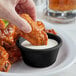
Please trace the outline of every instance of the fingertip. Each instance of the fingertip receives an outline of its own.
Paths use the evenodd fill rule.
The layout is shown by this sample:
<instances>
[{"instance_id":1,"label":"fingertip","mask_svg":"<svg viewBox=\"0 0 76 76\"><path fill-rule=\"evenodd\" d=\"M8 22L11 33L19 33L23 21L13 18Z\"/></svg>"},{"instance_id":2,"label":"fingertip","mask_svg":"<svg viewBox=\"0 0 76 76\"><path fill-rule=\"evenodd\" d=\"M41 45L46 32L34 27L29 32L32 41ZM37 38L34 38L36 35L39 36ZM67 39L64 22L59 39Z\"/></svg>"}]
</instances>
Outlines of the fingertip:
<instances>
[{"instance_id":1,"label":"fingertip","mask_svg":"<svg viewBox=\"0 0 76 76\"><path fill-rule=\"evenodd\" d=\"M26 26L26 28L22 28L22 31L25 33L30 33L32 30L30 26Z\"/></svg>"},{"instance_id":2,"label":"fingertip","mask_svg":"<svg viewBox=\"0 0 76 76\"><path fill-rule=\"evenodd\" d=\"M25 33L29 33L33 30L32 29L29 23L25 22L25 25L24 23L20 29Z\"/></svg>"}]
</instances>

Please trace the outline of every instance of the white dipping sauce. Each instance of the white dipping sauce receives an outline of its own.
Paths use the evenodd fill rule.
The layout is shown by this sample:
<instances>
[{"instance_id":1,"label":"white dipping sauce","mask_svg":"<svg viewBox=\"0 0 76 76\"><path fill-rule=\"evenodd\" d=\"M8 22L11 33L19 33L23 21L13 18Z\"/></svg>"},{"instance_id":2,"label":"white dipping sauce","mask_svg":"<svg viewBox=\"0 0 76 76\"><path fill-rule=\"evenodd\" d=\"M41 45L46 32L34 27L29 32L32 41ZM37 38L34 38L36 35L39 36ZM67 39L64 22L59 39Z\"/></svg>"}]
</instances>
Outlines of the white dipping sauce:
<instances>
[{"instance_id":1,"label":"white dipping sauce","mask_svg":"<svg viewBox=\"0 0 76 76\"><path fill-rule=\"evenodd\" d=\"M31 43L26 40L24 42L23 41L21 45L24 47L31 49L46 49L54 47L59 44L58 43L58 42L52 39L48 39L48 44L47 45L37 46L32 45Z\"/></svg>"}]
</instances>

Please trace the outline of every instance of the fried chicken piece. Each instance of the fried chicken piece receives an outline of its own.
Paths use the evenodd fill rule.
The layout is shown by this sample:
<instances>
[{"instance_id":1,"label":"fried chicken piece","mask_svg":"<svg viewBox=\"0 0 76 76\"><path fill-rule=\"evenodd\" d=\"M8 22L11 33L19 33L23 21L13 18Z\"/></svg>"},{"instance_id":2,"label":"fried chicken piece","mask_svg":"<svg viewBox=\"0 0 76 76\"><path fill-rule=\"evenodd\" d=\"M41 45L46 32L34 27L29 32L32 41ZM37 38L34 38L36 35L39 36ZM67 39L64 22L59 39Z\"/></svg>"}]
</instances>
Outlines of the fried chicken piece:
<instances>
[{"instance_id":1,"label":"fried chicken piece","mask_svg":"<svg viewBox=\"0 0 76 76\"><path fill-rule=\"evenodd\" d=\"M5 29L6 30L0 29L0 45L2 45L3 46L6 42L6 44L9 43L9 45L14 44L14 38L13 40L14 33L15 29L14 31L14 26L9 26Z\"/></svg>"},{"instance_id":2,"label":"fried chicken piece","mask_svg":"<svg viewBox=\"0 0 76 76\"><path fill-rule=\"evenodd\" d=\"M7 28L3 30L4 29L0 29L0 45L6 47L13 47L15 44L18 37L17 27L12 25L13 24L9 24Z\"/></svg>"},{"instance_id":3,"label":"fried chicken piece","mask_svg":"<svg viewBox=\"0 0 76 76\"><path fill-rule=\"evenodd\" d=\"M15 46L11 48L6 48L7 51L9 55L9 58L8 58L11 64L12 64L18 61L22 58L20 50L17 46Z\"/></svg>"},{"instance_id":4,"label":"fried chicken piece","mask_svg":"<svg viewBox=\"0 0 76 76\"><path fill-rule=\"evenodd\" d=\"M7 52L4 48L5 47L0 46L0 71L4 72L8 72L11 67L11 65L9 61L8 60L9 56Z\"/></svg>"},{"instance_id":5,"label":"fried chicken piece","mask_svg":"<svg viewBox=\"0 0 76 76\"><path fill-rule=\"evenodd\" d=\"M4 72L8 72L11 67L11 65L9 61L3 58L0 58L0 71Z\"/></svg>"},{"instance_id":6,"label":"fried chicken piece","mask_svg":"<svg viewBox=\"0 0 76 76\"><path fill-rule=\"evenodd\" d=\"M46 33L42 30L40 30L40 29L37 25L35 21L33 21L29 15L25 14L21 14L20 16L24 19L31 25L32 31L29 33L25 33L21 31L21 36L27 40L33 45L47 45L48 37Z\"/></svg>"},{"instance_id":7,"label":"fried chicken piece","mask_svg":"<svg viewBox=\"0 0 76 76\"><path fill-rule=\"evenodd\" d=\"M10 63L14 63L19 60L20 60L21 55L20 50L16 45L16 41L18 37L19 32L20 30L15 26L14 26L11 24L10 23L6 29L0 29L0 45L4 47L3 49L1 46L0 53L0 57L4 57L8 59L9 59ZM9 58L8 56L9 53ZM7 53L5 52L7 51ZM4 50L4 48L5 48L5 49ZM6 48L6 51L5 50ZM18 30L19 30L19 31L18 31Z\"/></svg>"}]
</instances>

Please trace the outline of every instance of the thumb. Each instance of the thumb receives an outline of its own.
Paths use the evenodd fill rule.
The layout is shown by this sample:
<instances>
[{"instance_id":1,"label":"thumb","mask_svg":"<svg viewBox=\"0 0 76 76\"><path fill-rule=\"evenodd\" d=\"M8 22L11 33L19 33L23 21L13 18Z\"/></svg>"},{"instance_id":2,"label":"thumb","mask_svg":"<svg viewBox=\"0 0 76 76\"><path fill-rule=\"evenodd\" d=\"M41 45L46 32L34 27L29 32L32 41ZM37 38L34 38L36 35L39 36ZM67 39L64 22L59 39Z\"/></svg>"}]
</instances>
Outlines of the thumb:
<instances>
[{"instance_id":1,"label":"thumb","mask_svg":"<svg viewBox=\"0 0 76 76\"><path fill-rule=\"evenodd\" d=\"M9 15L8 19L6 20L8 20L13 24L14 24L20 29L24 32L27 33L31 32L31 27L29 23L18 15L15 10L12 10L10 14Z\"/></svg>"}]
</instances>

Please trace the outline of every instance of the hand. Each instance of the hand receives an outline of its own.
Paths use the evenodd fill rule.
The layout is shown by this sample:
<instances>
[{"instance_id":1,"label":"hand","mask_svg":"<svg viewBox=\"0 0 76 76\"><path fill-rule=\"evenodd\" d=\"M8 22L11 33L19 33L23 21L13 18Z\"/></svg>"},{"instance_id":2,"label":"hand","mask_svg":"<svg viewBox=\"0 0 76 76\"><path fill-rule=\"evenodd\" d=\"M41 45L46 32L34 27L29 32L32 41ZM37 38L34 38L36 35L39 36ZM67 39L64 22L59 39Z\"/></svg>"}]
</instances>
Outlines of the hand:
<instances>
[{"instance_id":1,"label":"hand","mask_svg":"<svg viewBox=\"0 0 76 76\"><path fill-rule=\"evenodd\" d=\"M23 19L18 15L22 13L27 13L31 16L33 20L36 20L36 14L35 5L33 1L34 0L0 0L0 18L1 18L5 19L14 24L18 26L22 31L27 33L31 32L31 28L28 22L27 21L23 21L25 20Z\"/></svg>"}]
</instances>

